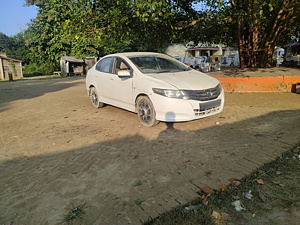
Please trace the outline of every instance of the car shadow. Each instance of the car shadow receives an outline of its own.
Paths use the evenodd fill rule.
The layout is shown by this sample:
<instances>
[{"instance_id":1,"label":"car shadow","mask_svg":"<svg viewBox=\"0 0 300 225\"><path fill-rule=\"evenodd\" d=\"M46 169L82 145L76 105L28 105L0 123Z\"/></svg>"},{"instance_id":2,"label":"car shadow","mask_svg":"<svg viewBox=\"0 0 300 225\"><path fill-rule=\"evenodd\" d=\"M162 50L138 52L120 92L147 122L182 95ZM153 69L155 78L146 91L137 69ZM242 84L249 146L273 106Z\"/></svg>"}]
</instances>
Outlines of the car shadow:
<instances>
[{"instance_id":1,"label":"car shadow","mask_svg":"<svg viewBox=\"0 0 300 225\"><path fill-rule=\"evenodd\" d=\"M86 203L85 213L82 222L86 224L138 224L175 207L193 200L204 185L217 189L219 184L229 185L231 178L240 179L250 174L256 169L276 158L299 142L300 132L299 128L300 110L277 111L245 120L191 131L182 131L175 129L173 123L166 123L166 129L159 134L157 138L149 140L138 134L74 149L61 153L19 158L12 160L2 160L0 164L0 199L1 222L13 220L17 224L57 224L69 210L81 204ZM61 88L66 88L69 84L61 84ZM117 121L110 126L119 126ZM10 149L3 149L4 153ZM56 91L51 88L47 91Z\"/></svg>"}]
</instances>

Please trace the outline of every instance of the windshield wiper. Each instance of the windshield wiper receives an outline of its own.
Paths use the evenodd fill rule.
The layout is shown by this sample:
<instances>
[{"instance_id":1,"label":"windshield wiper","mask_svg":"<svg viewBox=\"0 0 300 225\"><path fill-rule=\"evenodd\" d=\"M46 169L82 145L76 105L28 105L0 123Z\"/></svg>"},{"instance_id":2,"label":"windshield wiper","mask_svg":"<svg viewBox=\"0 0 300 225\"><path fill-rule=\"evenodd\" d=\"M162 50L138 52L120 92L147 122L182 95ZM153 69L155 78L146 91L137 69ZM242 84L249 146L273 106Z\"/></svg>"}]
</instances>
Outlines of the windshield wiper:
<instances>
[{"instance_id":1,"label":"windshield wiper","mask_svg":"<svg viewBox=\"0 0 300 225\"><path fill-rule=\"evenodd\" d=\"M173 71L167 70L162 70L157 72L158 73L164 73L171 72Z\"/></svg>"}]
</instances>

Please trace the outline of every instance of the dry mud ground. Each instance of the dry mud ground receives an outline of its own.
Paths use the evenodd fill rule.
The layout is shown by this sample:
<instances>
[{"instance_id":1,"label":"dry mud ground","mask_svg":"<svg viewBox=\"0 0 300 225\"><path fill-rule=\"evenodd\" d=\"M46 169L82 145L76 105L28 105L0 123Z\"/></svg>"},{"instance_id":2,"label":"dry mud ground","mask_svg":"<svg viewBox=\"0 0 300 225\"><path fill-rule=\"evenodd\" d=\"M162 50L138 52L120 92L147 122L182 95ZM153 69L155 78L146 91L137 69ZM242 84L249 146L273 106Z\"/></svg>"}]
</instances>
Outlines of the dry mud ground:
<instances>
[{"instance_id":1,"label":"dry mud ground","mask_svg":"<svg viewBox=\"0 0 300 225\"><path fill-rule=\"evenodd\" d=\"M99 109L93 109L85 90L84 77L70 77L54 79L26 80L11 82L0 82L0 224L7 224L10 220L15 224L58 224L70 209L85 203L85 214L79 224L138 224L165 211L199 197L198 193L205 184L215 189L220 184L228 184L231 178L242 178L264 163L269 162L299 142L300 136L300 95L289 93L226 93L226 103L224 111L218 115L190 122L171 124L161 123L152 129L142 126L134 113L110 106Z\"/></svg>"}]
</instances>

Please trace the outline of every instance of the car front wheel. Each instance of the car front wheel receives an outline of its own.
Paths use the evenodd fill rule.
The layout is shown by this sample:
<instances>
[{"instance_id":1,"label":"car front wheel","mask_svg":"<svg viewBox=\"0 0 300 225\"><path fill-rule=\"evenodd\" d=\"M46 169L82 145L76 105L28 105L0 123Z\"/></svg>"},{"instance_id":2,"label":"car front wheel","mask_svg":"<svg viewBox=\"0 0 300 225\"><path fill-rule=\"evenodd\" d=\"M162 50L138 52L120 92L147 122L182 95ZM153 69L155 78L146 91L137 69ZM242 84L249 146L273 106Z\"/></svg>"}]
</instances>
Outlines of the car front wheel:
<instances>
[{"instance_id":1,"label":"car front wheel","mask_svg":"<svg viewBox=\"0 0 300 225\"><path fill-rule=\"evenodd\" d=\"M92 87L91 89L90 87L90 97L92 105L96 108L100 108L103 107L104 104L101 102L99 102L99 98L96 88Z\"/></svg>"},{"instance_id":2,"label":"car front wheel","mask_svg":"<svg viewBox=\"0 0 300 225\"><path fill-rule=\"evenodd\" d=\"M153 105L149 98L145 96L140 96L137 100L137 112L139 120L142 124L148 127L151 127L156 125L160 122L156 120L156 113Z\"/></svg>"}]
</instances>

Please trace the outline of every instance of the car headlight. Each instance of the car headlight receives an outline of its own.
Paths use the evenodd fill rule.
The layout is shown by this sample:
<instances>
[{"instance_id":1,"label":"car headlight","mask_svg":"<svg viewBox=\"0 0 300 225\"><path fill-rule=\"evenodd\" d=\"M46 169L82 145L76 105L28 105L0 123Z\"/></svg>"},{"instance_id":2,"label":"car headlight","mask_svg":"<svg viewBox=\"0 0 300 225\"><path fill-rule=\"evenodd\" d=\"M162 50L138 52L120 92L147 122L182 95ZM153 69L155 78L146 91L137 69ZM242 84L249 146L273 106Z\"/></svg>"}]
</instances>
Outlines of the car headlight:
<instances>
[{"instance_id":1,"label":"car headlight","mask_svg":"<svg viewBox=\"0 0 300 225\"><path fill-rule=\"evenodd\" d=\"M165 89L153 88L153 92L160 95L171 98L185 99L189 99L188 95L185 92L181 90L175 90Z\"/></svg>"},{"instance_id":2,"label":"car headlight","mask_svg":"<svg viewBox=\"0 0 300 225\"><path fill-rule=\"evenodd\" d=\"M220 94L222 91L222 87L220 83L217 85L217 89Z\"/></svg>"}]
</instances>

